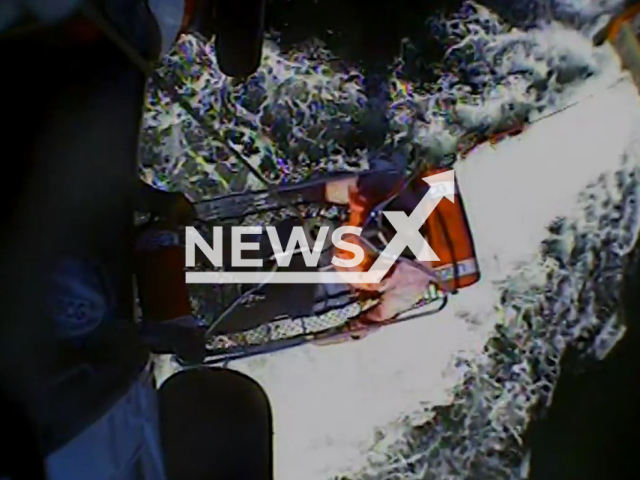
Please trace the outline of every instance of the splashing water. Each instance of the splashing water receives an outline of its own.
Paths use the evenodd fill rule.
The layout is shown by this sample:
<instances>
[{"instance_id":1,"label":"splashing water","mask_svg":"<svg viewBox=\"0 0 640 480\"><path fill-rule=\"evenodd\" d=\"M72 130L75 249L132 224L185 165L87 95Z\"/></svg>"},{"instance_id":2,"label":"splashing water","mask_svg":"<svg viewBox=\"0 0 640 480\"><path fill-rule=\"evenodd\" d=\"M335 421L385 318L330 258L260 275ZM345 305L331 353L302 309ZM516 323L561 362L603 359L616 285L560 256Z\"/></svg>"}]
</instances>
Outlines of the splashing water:
<instances>
[{"instance_id":1,"label":"splashing water","mask_svg":"<svg viewBox=\"0 0 640 480\"><path fill-rule=\"evenodd\" d=\"M533 408L549 404L559 372L558 362L566 348L577 348L586 356L602 356L624 331L614 315L623 257L635 240L640 153L631 132L640 126L640 107L634 85L621 73L616 57L608 47L594 49L587 35L596 20L622 2L553 1L508 3L524 9L503 18L484 7L468 2L453 18L428 20L424 28L445 42L446 55L438 65L439 79L428 83L411 81L407 55L395 67L390 86L388 145L406 152L414 161L428 156L433 162L452 162L460 142L471 135L480 137L526 123L533 125L524 134L493 148L482 146L456 165L484 275L482 282L453 298L450 307L439 316L391 327L356 343L322 348L308 347L230 365L260 380L272 399L276 424L276 467L278 480L327 479L339 474L362 479L446 479L518 478L525 453L521 440ZM162 74L185 82L183 91L193 105L273 181L302 179L313 171L367 168L367 149L358 128L366 101L362 73L353 66L342 64L316 43L283 55L273 43L267 45L261 70L245 84L234 84L219 73L210 47L186 37L165 61ZM220 144L206 137L185 112L152 87L144 132L143 172L171 188L183 190L197 200L225 191L257 186ZM502 2L487 2L500 14ZM504 18L524 28L515 29Z\"/></svg>"},{"instance_id":2,"label":"splashing water","mask_svg":"<svg viewBox=\"0 0 640 480\"><path fill-rule=\"evenodd\" d=\"M454 153L461 136L474 132L483 133L505 129L522 122L537 110L560 105L568 88L599 69L598 52L593 51L589 39L558 23L550 23L536 30L526 32L513 29L484 7L469 3L453 19L428 22L426 28L436 37L446 39L447 53L438 69L443 72L437 82L408 85L400 80L404 67L401 61L391 82L392 98L388 143L409 150L414 159L429 155L436 162ZM238 147L274 181L303 178L313 171L366 167L366 146L357 133L366 103L362 74L353 67L333 61L330 53L315 45L283 55L273 43L266 46L262 69L247 82L237 85L220 75L209 47L187 36L164 62L163 74L184 83L183 92L199 112L204 113L225 138ZM144 133L144 163L154 166L155 174L172 178L172 185L199 198L228 187L232 177L242 177L234 183L241 189L250 181L221 145L209 139L179 107L172 106L166 96L152 88Z\"/></svg>"}]
</instances>

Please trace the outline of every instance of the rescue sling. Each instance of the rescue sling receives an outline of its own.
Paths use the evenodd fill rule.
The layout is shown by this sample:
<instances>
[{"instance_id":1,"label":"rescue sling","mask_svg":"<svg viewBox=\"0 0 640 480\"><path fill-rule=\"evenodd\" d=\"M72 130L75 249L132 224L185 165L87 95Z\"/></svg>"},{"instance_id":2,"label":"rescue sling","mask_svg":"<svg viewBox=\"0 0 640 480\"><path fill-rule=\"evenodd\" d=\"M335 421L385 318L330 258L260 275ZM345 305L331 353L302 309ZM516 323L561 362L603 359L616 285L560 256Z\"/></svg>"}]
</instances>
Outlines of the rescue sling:
<instances>
[{"instance_id":1,"label":"rescue sling","mask_svg":"<svg viewBox=\"0 0 640 480\"><path fill-rule=\"evenodd\" d=\"M380 302L380 294L373 289L344 286L318 289L314 307L307 316L282 317L274 318L267 323L248 330L235 327L231 320L223 324L224 328L210 331L209 358L212 363L228 359L269 352L309 342L324 345L346 340L357 339L382 326L414 318L411 312L440 300L446 301L446 294L472 285L478 281L480 276L473 240L460 190L456 182L454 202L444 199L440 202L423 227L425 237L440 259L428 267L440 279L441 283L424 284L424 290L406 312L373 325L364 325L358 320ZM142 311L146 321L169 321L193 314L190 297L193 293L185 282L185 253L177 238L177 234L156 229L142 235L138 244L137 279ZM381 195L372 202L352 191L345 224L364 227L373 209L389 195ZM265 209L276 209L280 207L277 203L265 203L259 192L232 195L234 206L243 204L242 198L252 196L237 213L266 214ZM228 211L223 207L226 197L222 197L212 204L200 207L200 212L220 212L228 220ZM445 168L428 167L422 176L434 175L449 170ZM375 260L375 252L359 267L366 271ZM214 223L221 221L208 215L208 221ZM420 312L415 316L423 316L431 312ZM293 200L297 205L301 204L299 200Z\"/></svg>"}]
</instances>

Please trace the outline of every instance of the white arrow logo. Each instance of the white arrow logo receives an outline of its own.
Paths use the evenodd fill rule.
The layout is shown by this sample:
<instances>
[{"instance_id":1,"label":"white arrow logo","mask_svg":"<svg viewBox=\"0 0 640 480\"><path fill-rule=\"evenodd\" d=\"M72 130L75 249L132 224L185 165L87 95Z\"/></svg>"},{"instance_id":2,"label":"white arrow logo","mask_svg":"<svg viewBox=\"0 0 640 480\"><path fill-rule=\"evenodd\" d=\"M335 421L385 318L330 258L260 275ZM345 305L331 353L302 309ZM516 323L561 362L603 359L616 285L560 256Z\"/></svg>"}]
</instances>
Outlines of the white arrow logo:
<instances>
[{"instance_id":1,"label":"white arrow logo","mask_svg":"<svg viewBox=\"0 0 640 480\"><path fill-rule=\"evenodd\" d=\"M439 261L440 259L419 231L444 197L453 203L455 198L455 173L452 169L442 173L423 178L422 180L430 186L429 190L408 217L404 211L382 212L396 230L397 233L367 273L370 283L379 283L398 258L407 247L411 250L419 261Z\"/></svg>"}]
</instances>

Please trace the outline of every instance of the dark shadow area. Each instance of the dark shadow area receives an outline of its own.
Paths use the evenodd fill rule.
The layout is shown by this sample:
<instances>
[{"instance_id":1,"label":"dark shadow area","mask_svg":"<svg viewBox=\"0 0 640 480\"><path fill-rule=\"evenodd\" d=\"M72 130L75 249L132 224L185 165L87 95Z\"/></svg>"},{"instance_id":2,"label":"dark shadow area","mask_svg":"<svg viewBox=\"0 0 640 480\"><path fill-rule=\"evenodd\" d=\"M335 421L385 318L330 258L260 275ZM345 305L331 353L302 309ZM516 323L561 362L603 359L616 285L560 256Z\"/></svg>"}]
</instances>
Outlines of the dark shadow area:
<instances>
[{"instance_id":1,"label":"dark shadow area","mask_svg":"<svg viewBox=\"0 0 640 480\"><path fill-rule=\"evenodd\" d=\"M363 65L367 68L380 68L384 65L389 65L400 53L401 39L407 38L420 43L420 55L426 58L440 59L442 54L437 42L429 37L425 22L428 17L441 13L447 15L457 11L462 4L463 0L437 0L421 2L410 0L401 0L394 2L371 2L364 0L299 0L295 1L283 0L272 0L267 5L266 29L279 32L281 48L287 49L316 37L324 42L333 53L342 60Z\"/></svg>"},{"instance_id":2,"label":"dark shadow area","mask_svg":"<svg viewBox=\"0 0 640 480\"><path fill-rule=\"evenodd\" d=\"M0 196L5 209L0 230L0 304L3 310L0 325L0 382L5 403L16 408L1 412L11 418L11 438L38 442L33 448L44 456L64 444L103 414L131 383L147 360L147 354L129 325L134 297L131 287L130 247L138 133L144 98L145 80L109 41L100 40L91 43L71 42L65 33L66 24L38 30L31 35L17 35L0 41L0 55L6 68L0 80L5 118L1 135L5 181ZM57 340L50 305L52 274L64 258L97 258L103 266L110 294L109 318L80 344ZM3 453L0 459L0 472L15 459Z\"/></svg>"},{"instance_id":3,"label":"dark shadow area","mask_svg":"<svg viewBox=\"0 0 640 480\"><path fill-rule=\"evenodd\" d=\"M581 368L576 368L576 356L570 352L562 362L562 373L553 397L553 402L545 416L532 424L527 435L527 442L532 451L529 480L614 480L638 477L637 451L638 447L638 426L640 422L640 244L638 241L628 262L620 297L622 314L628 329L626 334L603 361L586 364L580 362Z\"/></svg>"}]
</instances>

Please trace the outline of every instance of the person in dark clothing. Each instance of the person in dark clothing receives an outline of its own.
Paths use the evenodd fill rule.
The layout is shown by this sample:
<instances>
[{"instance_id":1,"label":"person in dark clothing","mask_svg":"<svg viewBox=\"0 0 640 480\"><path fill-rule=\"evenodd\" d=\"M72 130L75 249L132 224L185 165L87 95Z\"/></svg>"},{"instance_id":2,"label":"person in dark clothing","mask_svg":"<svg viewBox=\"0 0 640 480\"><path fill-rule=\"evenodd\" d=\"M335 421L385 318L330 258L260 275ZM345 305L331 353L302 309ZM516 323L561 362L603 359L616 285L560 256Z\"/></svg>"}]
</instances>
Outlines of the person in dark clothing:
<instances>
[{"instance_id":1,"label":"person in dark clothing","mask_svg":"<svg viewBox=\"0 0 640 480\"><path fill-rule=\"evenodd\" d=\"M3 156L11 166L11 178L0 193L5 210L0 235L0 304L4 310L0 324L0 398L2 423L15 441L0 454L0 477L38 479L104 478L120 468L118 477L165 480L155 429L154 384L149 377L149 352L134 321L136 301L133 284L138 254L134 248L139 239L132 219L135 209L145 210L170 224L184 223L190 216L188 201L175 194L152 191L137 180L137 156L147 77L84 13L88 4L149 62L155 61L178 35L185 11L166 23L146 0L107 0L91 2L57 1L45 2L24 0L12 2L11 16L0 18L0 54L7 69L0 79L0 88L6 93L2 111L9 120L3 129ZM241 434L259 436L270 450L269 402L255 392L259 387L236 377L225 384L251 390L253 400L241 404L259 410L247 411L247 418L263 418ZM259 477L236 462L219 478L272 478L268 462ZM173 344L178 332L143 331L143 336L169 338L168 350L193 347ZM229 396L230 406L221 394L218 415L222 416L238 406L237 397ZM248 465L253 452L243 452ZM213 431L229 440L229 432ZM182 478L174 470L168 480ZM219 466L225 465L226 458L218 457ZM95 432L103 423L111 427ZM210 460L191 457L190 462ZM84 456L77 451L97 453ZM203 8L212 2L198 2Z\"/></svg>"}]
</instances>

